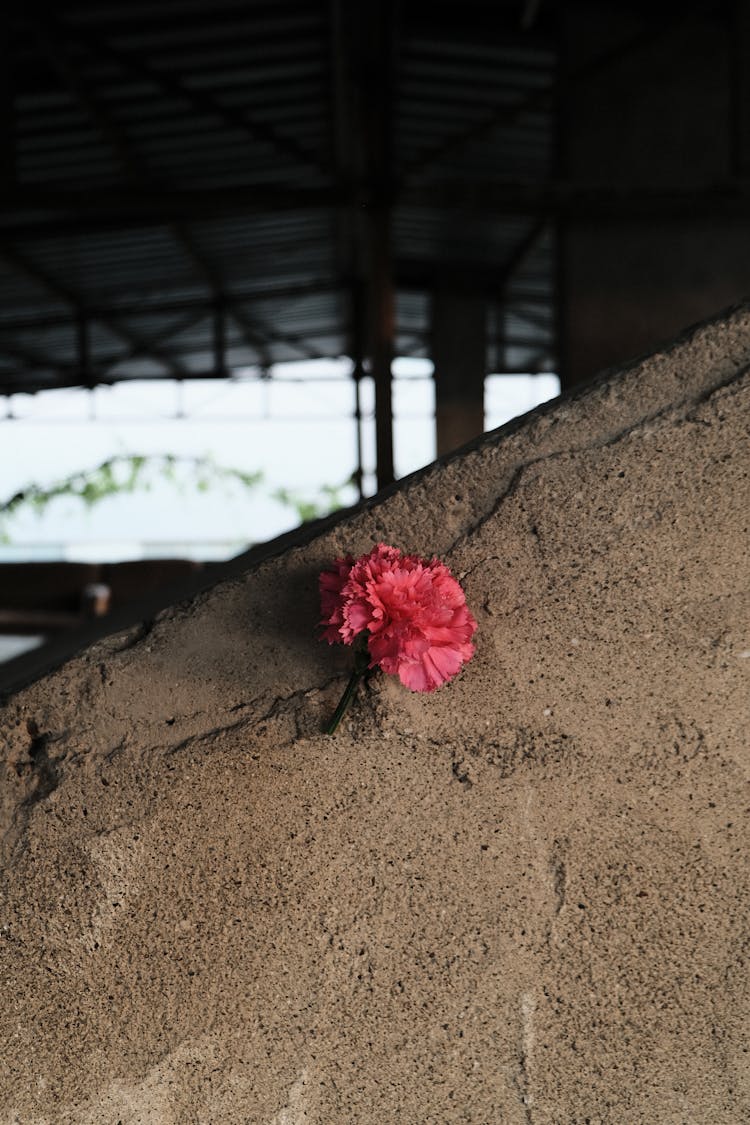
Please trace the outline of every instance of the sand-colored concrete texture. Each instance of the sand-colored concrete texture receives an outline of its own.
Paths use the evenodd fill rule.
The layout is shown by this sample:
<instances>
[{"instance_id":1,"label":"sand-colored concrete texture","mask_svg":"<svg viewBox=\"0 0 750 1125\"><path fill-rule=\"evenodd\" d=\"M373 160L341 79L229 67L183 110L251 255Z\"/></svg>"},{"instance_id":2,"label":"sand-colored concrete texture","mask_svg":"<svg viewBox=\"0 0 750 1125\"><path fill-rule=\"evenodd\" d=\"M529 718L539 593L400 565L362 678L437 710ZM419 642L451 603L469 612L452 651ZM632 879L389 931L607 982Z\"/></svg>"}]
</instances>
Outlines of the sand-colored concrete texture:
<instances>
[{"instance_id":1,"label":"sand-colored concrete texture","mask_svg":"<svg viewBox=\"0 0 750 1125\"><path fill-rule=\"evenodd\" d=\"M530 415L313 539L159 616L152 625L106 639L9 699L0 714L4 843L0 913L0 1122L4 1125L314 1125L472 1122L481 1125L737 1125L750 1120L750 918L748 826L750 747L750 308L742 307L688 334L663 351ZM445 559L462 581L479 624L476 655L455 681L431 695L410 694L391 678L375 675L334 738L320 733L345 683L350 652L317 641L317 572L339 552L365 552L377 539Z\"/></svg>"}]
</instances>

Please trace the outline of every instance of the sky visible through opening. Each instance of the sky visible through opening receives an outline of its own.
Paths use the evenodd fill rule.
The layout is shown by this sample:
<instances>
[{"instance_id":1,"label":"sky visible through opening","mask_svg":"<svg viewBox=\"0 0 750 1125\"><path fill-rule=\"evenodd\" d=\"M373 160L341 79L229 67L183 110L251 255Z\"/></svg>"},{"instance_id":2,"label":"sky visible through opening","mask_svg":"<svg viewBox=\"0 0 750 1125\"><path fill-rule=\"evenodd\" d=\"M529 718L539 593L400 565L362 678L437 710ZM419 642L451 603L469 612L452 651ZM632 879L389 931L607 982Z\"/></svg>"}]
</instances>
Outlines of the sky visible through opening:
<instances>
[{"instance_id":1,"label":"sky visible through opening","mask_svg":"<svg viewBox=\"0 0 750 1125\"><path fill-rule=\"evenodd\" d=\"M294 501L325 502L321 489L334 486L343 505L355 503L359 494L350 482L357 458L354 386L349 359L276 365L271 379L260 379L254 369L226 380L124 382L108 387L54 391L0 398L0 504L33 483L47 487L74 473L91 470L110 457L134 455L208 459L219 468L263 473L263 480L251 490L209 472L204 492L196 489L193 478L179 472L174 484L158 473L147 474L151 490L109 497L90 508L70 495L53 500L40 515L27 505L8 518L1 527L9 541L0 543L0 561L56 560L108 562L148 557L229 558L251 544L274 537L300 523ZM399 359L394 362L394 452L397 477L403 477L435 459L433 364L425 360ZM485 430L490 430L559 393L558 377L547 373L536 375L489 375L485 387ZM375 492L374 385L368 376L361 383L361 435L366 495ZM292 501L277 498L280 488L292 494Z\"/></svg>"}]
</instances>

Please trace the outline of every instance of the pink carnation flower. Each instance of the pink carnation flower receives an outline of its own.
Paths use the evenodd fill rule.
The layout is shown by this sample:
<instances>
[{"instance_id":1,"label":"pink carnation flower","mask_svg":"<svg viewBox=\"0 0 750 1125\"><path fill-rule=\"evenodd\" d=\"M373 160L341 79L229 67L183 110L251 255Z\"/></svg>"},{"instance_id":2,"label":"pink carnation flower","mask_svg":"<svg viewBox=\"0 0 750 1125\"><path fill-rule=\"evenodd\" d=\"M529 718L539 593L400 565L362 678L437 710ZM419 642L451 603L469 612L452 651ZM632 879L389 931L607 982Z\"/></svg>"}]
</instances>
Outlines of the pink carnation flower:
<instances>
[{"instance_id":1,"label":"pink carnation flower","mask_svg":"<svg viewBox=\"0 0 750 1125\"><path fill-rule=\"evenodd\" d=\"M341 595L342 589L348 578L354 561L353 556L349 555L344 558L335 560L332 568L321 573L319 581L320 587L322 623L326 625L322 637L332 644L342 640L339 631L343 623L343 601Z\"/></svg>"},{"instance_id":2,"label":"pink carnation flower","mask_svg":"<svg viewBox=\"0 0 750 1125\"><path fill-rule=\"evenodd\" d=\"M332 569L322 572L320 579L323 637L330 642L352 643L365 633L371 666L397 676L412 691L429 692L451 679L475 652L471 639L478 625L467 606L462 588L446 566L436 559L428 561L413 555L402 555L399 549L380 543L368 554L354 560L350 557L335 560Z\"/></svg>"}]
</instances>

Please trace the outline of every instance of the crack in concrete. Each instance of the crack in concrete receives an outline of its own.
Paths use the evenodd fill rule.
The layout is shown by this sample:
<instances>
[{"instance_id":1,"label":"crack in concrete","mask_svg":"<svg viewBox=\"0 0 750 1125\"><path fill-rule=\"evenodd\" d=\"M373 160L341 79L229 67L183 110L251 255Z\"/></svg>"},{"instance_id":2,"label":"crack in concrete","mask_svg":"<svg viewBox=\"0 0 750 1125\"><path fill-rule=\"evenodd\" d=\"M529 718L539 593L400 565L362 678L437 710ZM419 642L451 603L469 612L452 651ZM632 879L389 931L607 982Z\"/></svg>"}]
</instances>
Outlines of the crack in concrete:
<instances>
[{"instance_id":1,"label":"crack in concrete","mask_svg":"<svg viewBox=\"0 0 750 1125\"><path fill-rule=\"evenodd\" d=\"M527 471L546 463L596 450L601 450L614 446L656 422L671 418L675 424L690 418L690 415L719 392L737 384L738 393L742 388L738 385L750 374L750 364L726 378L703 390L676 403L672 402L643 416L632 423L615 432L593 441L570 446L562 450L554 450L517 464L511 471L510 477L502 492L492 503L489 509L456 537L445 552L446 556L452 554L459 546L472 537L501 510L503 504L517 492ZM457 575L461 581L488 562L489 558L477 563L469 570Z\"/></svg>"},{"instance_id":2,"label":"crack in concrete","mask_svg":"<svg viewBox=\"0 0 750 1125\"><path fill-rule=\"evenodd\" d=\"M64 766L81 758L83 754L71 754L63 747L70 737L70 731L40 733L36 724L30 720L29 731L31 742L25 766L28 776L35 779L32 790L22 797L8 819L0 840L0 853L9 860L22 845L32 808L49 797L65 780ZM324 692L335 683L341 682L343 677L338 674L316 685L308 685L273 701L262 714L246 714L231 721L212 725L193 732L183 738L171 742L155 741L144 753L172 756L192 746L228 732L245 729L250 732L263 723L290 713L294 720L296 739L310 733L303 730L298 718L299 704L311 695ZM103 763L109 761L126 746L123 739L114 746L97 754ZM261 705L262 697L237 704L229 708L228 715ZM61 743L62 751L53 757L49 755L48 746ZM182 720L188 722L209 712L200 710ZM15 767L20 776L24 769L24 762Z\"/></svg>"},{"instance_id":3,"label":"crack in concrete","mask_svg":"<svg viewBox=\"0 0 750 1125\"><path fill-rule=\"evenodd\" d=\"M217 736L252 725L252 719L247 717L238 719L233 722L216 726L196 732L174 743L162 743L151 747L153 753L161 752L167 755L172 756L196 744Z\"/></svg>"},{"instance_id":4,"label":"crack in concrete","mask_svg":"<svg viewBox=\"0 0 750 1125\"><path fill-rule=\"evenodd\" d=\"M290 714L296 716L299 703L313 694L325 692L331 685L342 680L341 675L336 675L318 685L310 685L297 689L288 695L276 698L262 714L247 715L229 722L218 724L205 729L196 731L177 742L156 744L152 749L157 752L160 750L171 755L180 751L195 743L232 731L245 728L249 731L262 724L284 715ZM235 713L239 710L245 710L261 703L262 697L251 701L234 705L229 710L229 714ZM196 712L201 715L207 712ZM298 729L297 737L301 736Z\"/></svg>"}]
</instances>

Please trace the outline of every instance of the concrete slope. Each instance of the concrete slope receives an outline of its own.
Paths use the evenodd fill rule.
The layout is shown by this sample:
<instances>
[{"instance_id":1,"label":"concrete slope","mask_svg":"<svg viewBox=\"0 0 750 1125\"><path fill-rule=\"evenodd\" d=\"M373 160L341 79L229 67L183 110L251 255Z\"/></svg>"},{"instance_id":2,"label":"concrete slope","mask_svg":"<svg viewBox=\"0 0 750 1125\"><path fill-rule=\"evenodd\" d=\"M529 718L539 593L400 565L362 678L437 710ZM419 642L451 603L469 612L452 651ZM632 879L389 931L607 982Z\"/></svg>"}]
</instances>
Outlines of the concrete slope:
<instances>
[{"instance_id":1,"label":"concrete slope","mask_svg":"<svg viewBox=\"0 0 750 1125\"><path fill-rule=\"evenodd\" d=\"M319 535L127 633L105 639L10 699L0 713L0 812L4 833L0 930L0 1123L27 1125L182 1125L495 1122L514 1125L738 1123L750 1119L748 944L750 704L750 310L744 307L698 329L658 354L528 416ZM377 539L445 559L462 581L479 624L476 655L455 681L432 695L412 695L391 678L375 675L334 738L319 733L346 681L350 653L316 640L318 571L339 553L366 551Z\"/></svg>"}]
</instances>

